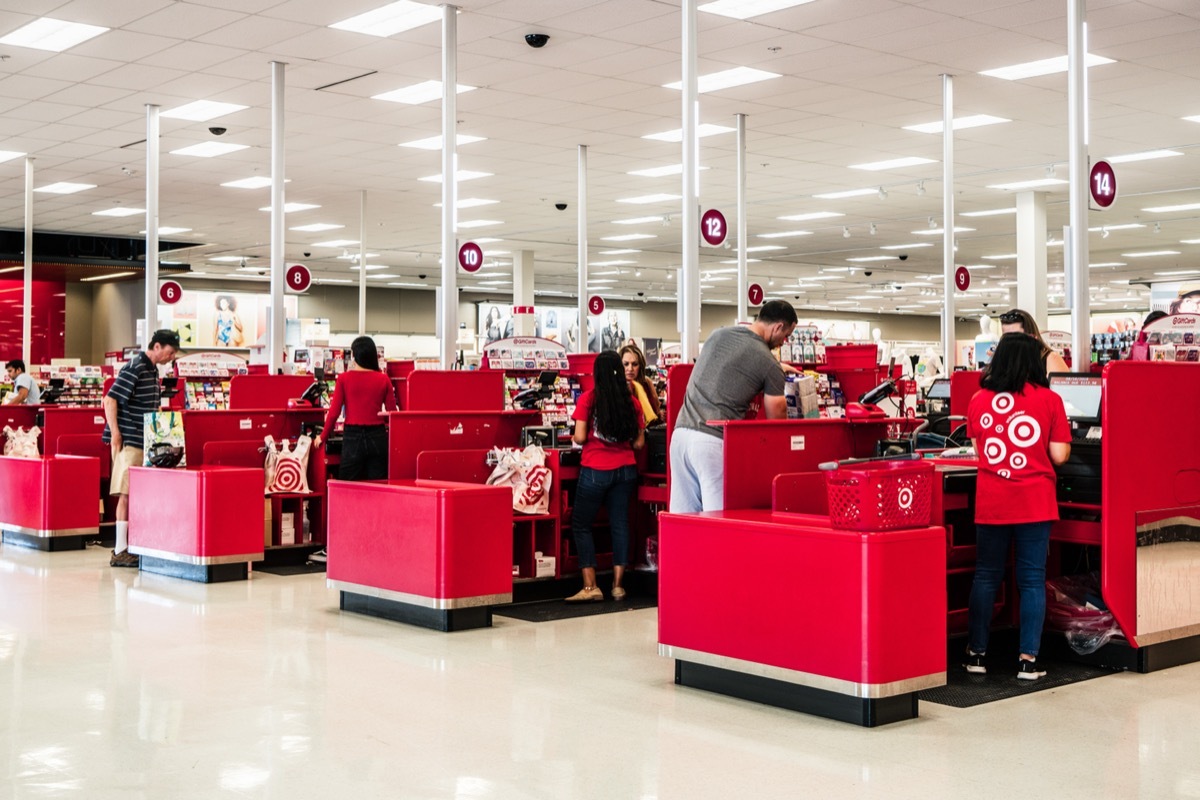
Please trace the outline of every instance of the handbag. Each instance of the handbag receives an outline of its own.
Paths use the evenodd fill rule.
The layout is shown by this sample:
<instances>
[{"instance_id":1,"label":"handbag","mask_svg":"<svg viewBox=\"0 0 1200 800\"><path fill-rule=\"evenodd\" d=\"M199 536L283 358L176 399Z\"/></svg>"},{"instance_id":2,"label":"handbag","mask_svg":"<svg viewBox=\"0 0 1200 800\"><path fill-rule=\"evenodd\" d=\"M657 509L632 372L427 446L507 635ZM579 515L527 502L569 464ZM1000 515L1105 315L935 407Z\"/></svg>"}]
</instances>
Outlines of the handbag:
<instances>
[{"instance_id":1,"label":"handbag","mask_svg":"<svg viewBox=\"0 0 1200 800\"><path fill-rule=\"evenodd\" d=\"M23 458L39 458L38 441L40 430L36 425L27 430L20 427L14 429L10 426L5 426L3 431L6 436L2 455Z\"/></svg>"},{"instance_id":2,"label":"handbag","mask_svg":"<svg viewBox=\"0 0 1200 800\"><path fill-rule=\"evenodd\" d=\"M269 494L286 493L310 493L307 478L308 459L311 449L312 439L306 435L302 435L296 439L294 449L286 439L277 445L272 436L268 435L264 439L266 454L264 465L265 479L265 492Z\"/></svg>"}]
</instances>

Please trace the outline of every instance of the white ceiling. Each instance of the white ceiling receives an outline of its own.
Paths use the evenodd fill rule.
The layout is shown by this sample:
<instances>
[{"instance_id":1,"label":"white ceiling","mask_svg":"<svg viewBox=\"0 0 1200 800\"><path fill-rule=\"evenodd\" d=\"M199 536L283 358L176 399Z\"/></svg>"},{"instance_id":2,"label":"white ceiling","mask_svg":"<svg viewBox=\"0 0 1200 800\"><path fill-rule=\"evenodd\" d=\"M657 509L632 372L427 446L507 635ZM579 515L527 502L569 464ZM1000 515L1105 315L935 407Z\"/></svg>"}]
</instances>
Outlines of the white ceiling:
<instances>
[{"instance_id":1,"label":"white ceiling","mask_svg":"<svg viewBox=\"0 0 1200 800\"><path fill-rule=\"evenodd\" d=\"M92 216L116 204L145 207L145 103L168 109L200 98L243 104L247 109L203 124L162 118L161 224L193 229L170 238L198 243L184 254L196 272L223 276L238 265L210 263L211 256L234 255L269 260L269 190L222 189L221 182L270 173L271 60L286 61L287 201L319 204L322 208L287 215L288 227L320 222L346 226L322 233L287 232L286 259L308 263L320 280L356 277L339 249L314 247L316 241L359 238L359 192L367 191L367 246L394 281L435 283L440 246L440 185L417 180L440 172L440 154L396 145L440 134L440 101L413 106L370 99L372 95L441 76L440 23L384 39L326 27L384 3L376 0L0 0L0 37L41 16L105 26L112 30L59 54L0 44L0 148L36 156L36 185L75 180L98 188L68 196L35 194L35 227L44 230L137 236L146 219ZM955 74L956 115L993 114L1013 122L956 132L957 212L1013 206L1015 196L987 185L1067 174L1066 73L1012 82L979 75L982 70L1066 54L1066 0L816 0L806 5L744 21L700 13L700 73L748 65L783 77L701 96L701 122L733 126L735 113L747 114L749 245L785 245L750 266L752 277L777 290L855 257L898 253L880 246L930 242L901 261L873 264L824 288L794 289L797 306L866 310L936 313L936 299L919 294L919 286L940 286L941 239L911 233L941 223L941 163L872 173L848 165L910 155L941 159L941 136L902 130L902 126L941 119L941 73ZM589 260L635 259L604 294L611 299L673 295L668 271L680 264L680 201L631 206L618 199L653 193L680 194L680 177L645 178L627 172L681 162L680 145L640 137L680 127L680 94L662 85L680 80L679 3L650 0L461 0L458 82L480 88L458 95L459 132L488 138L459 148L460 167L494 175L459 184L460 198L486 197L499 203L460 211L460 220L491 219L504 224L464 231L460 238L498 237L485 251L535 251L538 290L574 291L578 144L588 145ZM1091 234L1091 262L1125 262L1125 267L1092 269L1097 311L1140 305L1138 292L1110 282L1197 267L1198 213L1154 214L1145 207L1200 201L1200 125L1181 118L1200 113L1200 5L1192 0L1089 0L1090 51L1118 62L1090 69L1092 157L1173 147L1184 156L1117 166L1122 194L1112 210L1092 213L1091 225L1145 223L1145 228ZM996 265L975 275L975 293L958 301L964 313L986 301L1005 306L1016 260L982 260L1015 251L1014 215L956 220L976 230L958 235L958 263ZM701 140L701 204L721 208L735 227L735 136L726 133ZM0 227L23 227L23 163L0 163ZM168 154L170 150L212 139L210 125L229 129L220 139L250 148L210 160ZM1069 211L1063 186L1048 194L1048 231L1059 239ZM459 274L462 287L506 275L510 262L503 254L475 278ZM701 270L730 269L736 250L705 250ZM888 195L816 200L816 193L883 186ZM705 302L732 302L735 282L729 279L704 290ZM777 217L826 209L846 216L806 223L780 221ZM1135 259L1121 254L1151 249L1178 249L1179 255ZM656 236L627 246L603 238L630 232ZM760 233L813 230L799 238L759 239ZM542 50L525 45L530 31L551 35ZM652 224L614 225L613 219L658 216ZM1050 247L1051 272L1061 271L1062 247ZM629 246L641 253L607 257L601 251Z\"/></svg>"}]
</instances>

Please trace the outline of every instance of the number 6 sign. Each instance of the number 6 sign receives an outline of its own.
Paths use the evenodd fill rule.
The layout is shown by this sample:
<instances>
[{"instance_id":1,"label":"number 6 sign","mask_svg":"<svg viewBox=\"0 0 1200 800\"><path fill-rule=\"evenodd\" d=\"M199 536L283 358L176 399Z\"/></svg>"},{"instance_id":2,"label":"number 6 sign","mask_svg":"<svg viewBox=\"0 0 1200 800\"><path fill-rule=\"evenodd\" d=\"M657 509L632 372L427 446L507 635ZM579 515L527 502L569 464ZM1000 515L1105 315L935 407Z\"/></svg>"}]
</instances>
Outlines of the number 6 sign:
<instances>
[{"instance_id":1,"label":"number 6 sign","mask_svg":"<svg viewBox=\"0 0 1200 800\"><path fill-rule=\"evenodd\" d=\"M727 234L727 226L725 216L717 209L710 209L701 216L701 235L704 242L711 246L719 246L725 241Z\"/></svg>"},{"instance_id":2,"label":"number 6 sign","mask_svg":"<svg viewBox=\"0 0 1200 800\"><path fill-rule=\"evenodd\" d=\"M181 285L174 281L165 281L160 285L159 294L161 302L165 304L172 305L180 301L182 294L182 289Z\"/></svg>"},{"instance_id":3,"label":"number 6 sign","mask_svg":"<svg viewBox=\"0 0 1200 800\"><path fill-rule=\"evenodd\" d=\"M293 264L288 267L285 273L285 277L286 289L292 292L302 293L308 290L311 284L311 274L306 266L298 264Z\"/></svg>"}]
</instances>

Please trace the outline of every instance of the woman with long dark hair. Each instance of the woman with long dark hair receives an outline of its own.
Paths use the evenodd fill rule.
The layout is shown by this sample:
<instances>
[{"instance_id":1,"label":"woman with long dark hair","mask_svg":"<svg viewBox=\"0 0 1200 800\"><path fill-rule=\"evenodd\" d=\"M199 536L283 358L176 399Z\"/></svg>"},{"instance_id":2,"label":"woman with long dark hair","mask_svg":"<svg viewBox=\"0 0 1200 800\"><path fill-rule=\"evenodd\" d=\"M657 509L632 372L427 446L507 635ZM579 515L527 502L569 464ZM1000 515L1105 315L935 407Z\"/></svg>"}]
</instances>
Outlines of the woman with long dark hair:
<instances>
[{"instance_id":1,"label":"woman with long dark hair","mask_svg":"<svg viewBox=\"0 0 1200 800\"><path fill-rule=\"evenodd\" d=\"M391 380L380 370L377 347L371 337L359 336L351 344L352 365L350 370L339 375L325 420L323 432L332 432L341 412L345 410L341 458L337 478L344 480L376 480L386 478L388 469L388 441L386 425L379 413L383 410L397 410L397 404ZM314 442L319 448L322 437L318 436Z\"/></svg>"},{"instance_id":2,"label":"woman with long dark hair","mask_svg":"<svg viewBox=\"0 0 1200 800\"><path fill-rule=\"evenodd\" d=\"M1044 341L1039 327L1031 314L1021 309L1013 309L1001 315L1000 320L1002 334L1017 332L1026 334L1032 337L1039 343L1041 361L1047 374L1069 371L1065 359Z\"/></svg>"},{"instance_id":3,"label":"woman with long dark hair","mask_svg":"<svg viewBox=\"0 0 1200 800\"><path fill-rule=\"evenodd\" d=\"M642 408L647 425L663 417L657 393L653 384L646 374L646 365L645 356L639 348L631 343L620 348L619 352L621 359L626 379L635 397Z\"/></svg>"},{"instance_id":4,"label":"woman with long dark hair","mask_svg":"<svg viewBox=\"0 0 1200 800\"><path fill-rule=\"evenodd\" d=\"M1051 524L1059 518L1054 467L1065 462L1070 456L1071 431L1061 396L1049 389L1040 341L1025 332L1006 333L997 345L993 359L983 372L980 391L971 399L968 410L968 432L979 459L975 510L977 563L969 601L969 640L964 666L968 672L983 673L996 592L1002 582L1010 544L1015 544L1015 571L1020 608L1018 680L1036 680L1046 674L1037 661L1045 613L1045 569Z\"/></svg>"},{"instance_id":5,"label":"woman with long dark hair","mask_svg":"<svg viewBox=\"0 0 1200 800\"><path fill-rule=\"evenodd\" d=\"M629 544L629 503L638 483L634 451L644 445L644 423L641 410L631 394L618 352L607 350L598 354L593 365L594 388L579 395L572 418L576 422L572 441L583 446L581 466L572 518L572 530L585 586L576 594L567 598L567 602L601 602L605 597L596 584L596 559L592 526L602 505L607 506L613 553L613 599L624 599L625 591L621 584L628 558Z\"/></svg>"}]
</instances>

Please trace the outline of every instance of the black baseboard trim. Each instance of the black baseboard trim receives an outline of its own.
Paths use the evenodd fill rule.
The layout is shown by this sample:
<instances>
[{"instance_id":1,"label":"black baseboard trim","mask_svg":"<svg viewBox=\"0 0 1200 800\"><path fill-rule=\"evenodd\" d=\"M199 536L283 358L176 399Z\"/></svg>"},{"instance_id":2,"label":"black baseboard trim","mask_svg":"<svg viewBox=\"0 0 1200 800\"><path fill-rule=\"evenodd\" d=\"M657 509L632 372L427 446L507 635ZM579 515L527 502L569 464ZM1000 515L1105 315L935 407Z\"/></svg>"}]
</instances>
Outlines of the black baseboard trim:
<instances>
[{"instance_id":1,"label":"black baseboard trim","mask_svg":"<svg viewBox=\"0 0 1200 800\"><path fill-rule=\"evenodd\" d=\"M1200 635L1183 638L1135 648L1123 641L1112 641L1090 654L1084 655L1078 654L1069 647L1064 637L1048 632L1045 641L1056 654L1064 658L1086 664L1136 672L1144 674L1200 661Z\"/></svg>"},{"instance_id":2,"label":"black baseboard trim","mask_svg":"<svg viewBox=\"0 0 1200 800\"><path fill-rule=\"evenodd\" d=\"M44 537L34 536L11 531L3 531L3 543L48 552L59 552L85 549L87 540L94 538L96 534Z\"/></svg>"},{"instance_id":3,"label":"black baseboard trim","mask_svg":"<svg viewBox=\"0 0 1200 800\"><path fill-rule=\"evenodd\" d=\"M248 566L246 562L226 564L206 565L189 564L145 555L140 555L139 560L140 571L163 575L201 583L214 583L246 580L248 576Z\"/></svg>"},{"instance_id":4,"label":"black baseboard trim","mask_svg":"<svg viewBox=\"0 0 1200 800\"><path fill-rule=\"evenodd\" d=\"M340 591L340 606L342 610L414 625L444 632L450 632L492 627L492 615L490 605L456 609L436 609L344 591Z\"/></svg>"}]
</instances>

